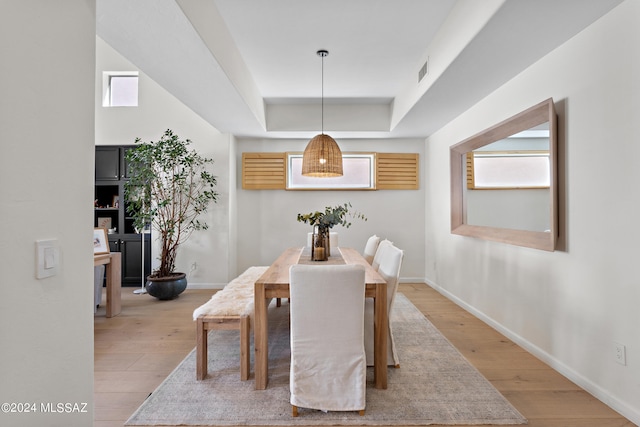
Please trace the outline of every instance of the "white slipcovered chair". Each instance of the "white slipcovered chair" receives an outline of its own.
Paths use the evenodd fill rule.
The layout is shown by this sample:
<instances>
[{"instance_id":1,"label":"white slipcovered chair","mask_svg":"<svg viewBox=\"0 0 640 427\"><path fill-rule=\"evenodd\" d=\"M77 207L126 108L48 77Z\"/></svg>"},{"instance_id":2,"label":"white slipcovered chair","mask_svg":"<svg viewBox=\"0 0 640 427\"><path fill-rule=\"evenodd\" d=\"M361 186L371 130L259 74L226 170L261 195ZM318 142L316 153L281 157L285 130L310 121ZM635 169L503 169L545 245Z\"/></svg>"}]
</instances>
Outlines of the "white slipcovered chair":
<instances>
[{"instance_id":1,"label":"white slipcovered chair","mask_svg":"<svg viewBox=\"0 0 640 427\"><path fill-rule=\"evenodd\" d=\"M387 282L387 310L389 317L389 323L387 343L387 365L392 365L399 369L400 364L393 338L390 316L398 286L398 283L404 252L390 243L384 245L381 243L376 256L380 253L379 260L378 272ZM365 346L367 362L367 366L372 366L374 362L374 329L373 325L374 313L374 302L368 298L365 303Z\"/></svg>"},{"instance_id":2,"label":"white slipcovered chair","mask_svg":"<svg viewBox=\"0 0 640 427\"><path fill-rule=\"evenodd\" d=\"M293 416L298 416L298 407L328 411L359 411L363 416L366 403L366 360L364 346L364 321L365 271L363 266L351 265L317 266L305 265L293 265L290 269L290 327L291 349L290 384L292 410Z\"/></svg>"},{"instance_id":3,"label":"white slipcovered chair","mask_svg":"<svg viewBox=\"0 0 640 427\"><path fill-rule=\"evenodd\" d=\"M105 270L105 265L99 265L94 267L94 315L97 311L97 307L102 303L102 294L104 278Z\"/></svg>"},{"instance_id":4,"label":"white slipcovered chair","mask_svg":"<svg viewBox=\"0 0 640 427\"><path fill-rule=\"evenodd\" d=\"M339 246L339 237L338 232L334 232L330 231L329 236L329 240L330 248L338 248ZM309 232L307 235L306 247L311 247L311 245L313 233Z\"/></svg>"},{"instance_id":5,"label":"white slipcovered chair","mask_svg":"<svg viewBox=\"0 0 640 427\"><path fill-rule=\"evenodd\" d=\"M389 246L393 246L393 242L392 242L387 239L383 239L385 240L380 241L376 250L373 260L371 264L373 268L377 271L378 271L380 260L384 252L385 248Z\"/></svg>"},{"instance_id":6,"label":"white slipcovered chair","mask_svg":"<svg viewBox=\"0 0 640 427\"><path fill-rule=\"evenodd\" d=\"M380 237L374 234L374 235L370 237L367 241L363 252L363 256L368 263L372 264L376 251L380 242Z\"/></svg>"}]
</instances>

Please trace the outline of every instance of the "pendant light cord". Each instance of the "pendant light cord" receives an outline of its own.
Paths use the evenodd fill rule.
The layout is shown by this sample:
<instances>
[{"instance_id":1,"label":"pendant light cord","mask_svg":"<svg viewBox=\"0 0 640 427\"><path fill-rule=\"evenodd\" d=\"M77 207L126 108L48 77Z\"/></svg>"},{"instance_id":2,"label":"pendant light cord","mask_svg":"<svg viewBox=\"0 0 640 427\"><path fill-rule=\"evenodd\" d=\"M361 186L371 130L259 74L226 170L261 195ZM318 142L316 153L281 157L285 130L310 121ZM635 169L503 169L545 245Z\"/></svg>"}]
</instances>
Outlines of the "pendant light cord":
<instances>
[{"instance_id":1,"label":"pendant light cord","mask_svg":"<svg viewBox=\"0 0 640 427\"><path fill-rule=\"evenodd\" d=\"M317 55L321 57L321 134L324 134L324 58L330 53L326 50L317 50Z\"/></svg>"},{"instance_id":2,"label":"pendant light cord","mask_svg":"<svg viewBox=\"0 0 640 427\"><path fill-rule=\"evenodd\" d=\"M321 132L323 135L324 131L324 58L325 54L321 54Z\"/></svg>"}]
</instances>

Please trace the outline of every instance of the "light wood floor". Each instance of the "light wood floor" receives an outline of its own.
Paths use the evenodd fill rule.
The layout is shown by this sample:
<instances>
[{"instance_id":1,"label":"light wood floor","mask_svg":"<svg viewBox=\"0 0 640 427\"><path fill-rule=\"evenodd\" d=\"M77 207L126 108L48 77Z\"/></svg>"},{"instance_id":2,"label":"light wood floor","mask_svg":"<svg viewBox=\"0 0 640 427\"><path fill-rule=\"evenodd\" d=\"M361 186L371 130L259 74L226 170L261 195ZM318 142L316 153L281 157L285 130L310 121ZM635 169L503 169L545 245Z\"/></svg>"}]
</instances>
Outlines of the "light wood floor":
<instances>
[{"instance_id":1,"label":"light wood floor","mask_svg":"<svg viewBox=\"0 0 640 427\"><path fill-rule=\"evenodd\" d=\"M190 316L194 309L208 300L214 291L210 290L187 290L174 301L160 301L147 295L135 295L132 288L122 288L122 314L112 319L105 319L105 308L101 306L94 318L95 332L95 427L121 426L147 397L195 346L195 325ZM497 332L424 284L401 284L400 289L453 344L528 420L531 427L630 427L635 425L624 418Z\"/></svg>"}]
</instances>

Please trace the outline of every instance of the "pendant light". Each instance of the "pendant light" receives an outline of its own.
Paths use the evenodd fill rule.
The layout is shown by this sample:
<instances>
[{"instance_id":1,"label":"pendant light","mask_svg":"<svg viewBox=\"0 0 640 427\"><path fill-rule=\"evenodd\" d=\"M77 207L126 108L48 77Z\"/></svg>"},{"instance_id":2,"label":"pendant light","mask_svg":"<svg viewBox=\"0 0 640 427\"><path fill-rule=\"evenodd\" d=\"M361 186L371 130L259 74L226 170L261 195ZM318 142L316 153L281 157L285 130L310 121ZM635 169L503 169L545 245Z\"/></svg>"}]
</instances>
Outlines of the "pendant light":
<instances>
[{"instance_id":1,"label":"pendant light","mask_svg":"<svg viewBox=\"0 0 640 427\"><path fill-rule=\"evenodd\" d=\"M324 50L319 50L316 54L322 58L322 87L321 106L322 112L321 133L312 138L307 145L303 154L302 173L303 176L317 177L337 177L343 175L342 156L341 150L335 140L328 135L324 134L324 66L324 57L328 56L328 51Z\"/></svg>"}]
</instances>

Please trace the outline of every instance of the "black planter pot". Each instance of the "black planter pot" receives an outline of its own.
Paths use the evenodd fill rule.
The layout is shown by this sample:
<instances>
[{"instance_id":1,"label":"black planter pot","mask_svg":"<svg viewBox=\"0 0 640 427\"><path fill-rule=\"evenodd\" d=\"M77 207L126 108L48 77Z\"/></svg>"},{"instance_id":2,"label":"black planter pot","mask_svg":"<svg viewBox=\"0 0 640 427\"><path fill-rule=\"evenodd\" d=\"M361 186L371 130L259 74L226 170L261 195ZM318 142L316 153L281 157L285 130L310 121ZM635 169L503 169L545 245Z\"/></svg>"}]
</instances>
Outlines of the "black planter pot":
<instances>
[{"instance_id":1,"label":"black planter pot","mask_svg":"<svg viewBox=\"0 0 640 427\"><path fill-rule=\"evenodd\" d=\"M150 295L161 300L170 300L175 298L186 289L187 286L186 273L174 273L174 276L164 277L156 277L148 276L145 288Z\"/></svg>"}]
</instances>

